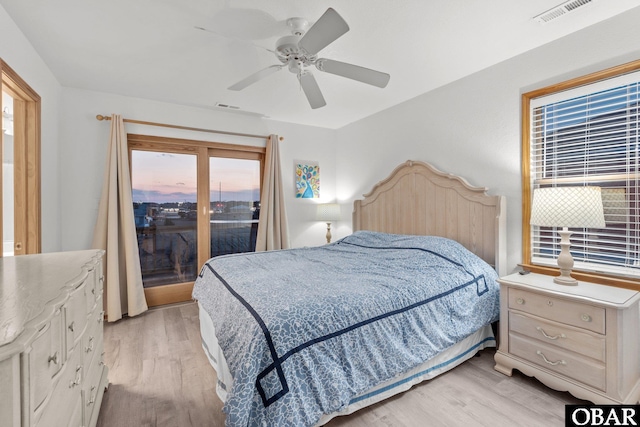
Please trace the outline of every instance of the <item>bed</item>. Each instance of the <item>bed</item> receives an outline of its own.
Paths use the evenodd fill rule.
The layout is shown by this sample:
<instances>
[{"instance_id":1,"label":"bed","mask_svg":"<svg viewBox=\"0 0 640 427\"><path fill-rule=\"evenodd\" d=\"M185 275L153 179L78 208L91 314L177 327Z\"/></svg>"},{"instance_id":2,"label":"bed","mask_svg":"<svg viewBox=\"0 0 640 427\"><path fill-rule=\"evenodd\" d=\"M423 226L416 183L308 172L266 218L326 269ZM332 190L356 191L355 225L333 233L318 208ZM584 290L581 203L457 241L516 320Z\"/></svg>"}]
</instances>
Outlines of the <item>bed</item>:
<instances>
[{"instance_id":1,"label":"bed","mask_svg":"<svg viewBox=\"0 0 640 427\"><path fill-rule=\"evenodd\" d=\"M490 324L498 319L499 291L496 279L504 266L505 201L501 196L489 196L486 189L469 185L464 179L439 171L425 163L407 160L354 204L353 234L325 246L214 257L203 266L194 286L193 297L198 301L203 348L218 376L217 394L224 403L227 426L311 426L324 424L337 415L344 415L387 398L457 366L485 347L496 345Z\"/></svg>"}]
</instances>

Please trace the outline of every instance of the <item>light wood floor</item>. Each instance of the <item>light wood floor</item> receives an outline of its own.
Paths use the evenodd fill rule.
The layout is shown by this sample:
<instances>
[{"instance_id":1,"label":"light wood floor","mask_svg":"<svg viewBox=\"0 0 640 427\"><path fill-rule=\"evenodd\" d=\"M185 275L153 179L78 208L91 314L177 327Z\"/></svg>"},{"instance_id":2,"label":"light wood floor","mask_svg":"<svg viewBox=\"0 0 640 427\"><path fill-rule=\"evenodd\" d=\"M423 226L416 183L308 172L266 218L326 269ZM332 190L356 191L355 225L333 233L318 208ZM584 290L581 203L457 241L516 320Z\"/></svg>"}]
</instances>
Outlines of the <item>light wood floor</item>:
<instances>
[{"instance_id":1,"label":"light wood floor","mask_svg":"<svg viewBox=\"0 0 640 427\"><path fill-rule=\"evenodd\" d=\"M137 317L105 325L105 361L110 370L109 375L110 384L103 401L97 427L163 426L180 427L223 426L225 419L221 403L215 392L215 373L205 356L200 342L197 304L188 303L153 309ZM327 427L355 427L476 426L564 426L564 405L584 403L568 394L554 391L514 370L514 377L504 376L493 369L494 349L485 349L477 356L449 372L399 395L348 416L334 418Z\"/></svg>"}]
</instances>

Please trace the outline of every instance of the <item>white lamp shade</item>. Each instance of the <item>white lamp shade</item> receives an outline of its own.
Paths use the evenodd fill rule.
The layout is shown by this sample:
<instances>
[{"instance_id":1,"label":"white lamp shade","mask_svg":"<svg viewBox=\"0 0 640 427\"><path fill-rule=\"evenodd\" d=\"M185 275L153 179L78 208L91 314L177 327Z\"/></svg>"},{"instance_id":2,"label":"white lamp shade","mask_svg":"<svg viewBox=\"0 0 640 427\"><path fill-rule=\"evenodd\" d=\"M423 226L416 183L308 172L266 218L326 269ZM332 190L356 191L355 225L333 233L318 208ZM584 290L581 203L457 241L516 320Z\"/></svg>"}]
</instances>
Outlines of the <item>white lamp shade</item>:
<instances>
[{"instance_id":1,"label":"white lamp shade","mask_svg":"<svg viewBox=\"0 0 640 427\"><path fill-rule=\"evenodd\" d=\"M604 216L602 199L600 187L586 186L584 187L562 187L540 188L534 190L530 224L539 226L554 227L583 228L602 228L606 227Z\"/></svg>"},{"instance_id":2,"label":"white lamp shade","mask_svg":"<svg viewBox=\"0 0 640 427\"><path fill-rule=\"evenodd\" d=\"M340 219L340 205L336 203L327 203L325 204L321 204L317 205L316 219L320 221L327 221L325 222L334 221Z\"/></svg>"}]
</instances>

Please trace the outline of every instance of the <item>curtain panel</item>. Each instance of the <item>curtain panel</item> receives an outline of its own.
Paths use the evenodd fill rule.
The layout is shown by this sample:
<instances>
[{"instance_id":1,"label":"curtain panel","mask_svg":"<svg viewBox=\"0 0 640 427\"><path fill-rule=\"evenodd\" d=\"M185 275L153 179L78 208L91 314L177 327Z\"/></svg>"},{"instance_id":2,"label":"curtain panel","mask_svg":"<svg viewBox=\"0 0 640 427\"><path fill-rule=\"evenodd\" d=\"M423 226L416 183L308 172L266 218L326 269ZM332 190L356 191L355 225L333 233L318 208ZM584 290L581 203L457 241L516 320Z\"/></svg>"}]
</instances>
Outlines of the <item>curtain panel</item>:
<instances>
[{"instance_id":1,"label":"curtain panel","mask_svg":"<svg viewBox=\"0 0 640 427\"><path fill-rule=\"evenodd\" d=\"M263 184L260 203L261 203L260 214L257 233L256 244L256 251L262 251L284 249L290 248L290 243L282 180L280 163L279 140L278 135L270 135L267 141L266 150Z\"/></svg>"},{"instance_id":2,"label":"curtain panel","mask_svg":"<svg viewBox=\"0 0 640 427\"><path fill-rule=\"evenodd\" d=\"M104 266L105 281L104 290L104 305L108 321L112 322L121 319L124 314L135 316L148 309L144 293L133 210L132 195L127 140L123 119L120 115L112 114L110 138L98 216L94 232L93 247L106 250Z\"/></svg>"}]
</instances>

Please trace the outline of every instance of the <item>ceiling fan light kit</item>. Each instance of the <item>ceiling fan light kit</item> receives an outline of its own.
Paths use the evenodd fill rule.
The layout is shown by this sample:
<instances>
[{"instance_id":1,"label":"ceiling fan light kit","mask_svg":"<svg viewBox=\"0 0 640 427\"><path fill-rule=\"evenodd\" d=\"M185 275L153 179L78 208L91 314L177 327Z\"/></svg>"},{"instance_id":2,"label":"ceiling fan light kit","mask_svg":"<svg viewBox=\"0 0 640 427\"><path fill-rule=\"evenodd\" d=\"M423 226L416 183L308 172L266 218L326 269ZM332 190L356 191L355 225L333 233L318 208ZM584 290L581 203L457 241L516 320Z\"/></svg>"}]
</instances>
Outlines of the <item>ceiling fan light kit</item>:
<instances>
[{"instance_id":1,"label":"ceiling fan light kit","mask_svg":"<svg viewBox=\"0 0 640 427\"><path fill-rule=\"evenodd\" d=\"M305 18L291 18L287 20L287 24L291 29L292 34L279 38L276 43L275 55L282 65L273 65L259 71L232 85L228 89L237 91L241 90L278 71L286 66L291 72L297 75L301 87L312 109L320 108L326 105L323 95L310 69L312 65L320 71L351 79L382 88L386 87L390 78L389 74L369 69L364 67L324 58L317 58L317 53L347 32L349 28L347 24L339 14L330 7L312 27Z\"/></svg>"}]
</instances>

